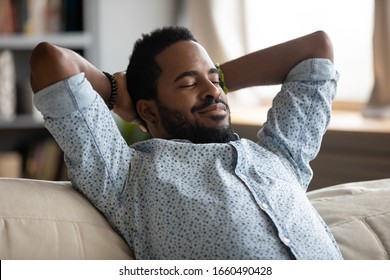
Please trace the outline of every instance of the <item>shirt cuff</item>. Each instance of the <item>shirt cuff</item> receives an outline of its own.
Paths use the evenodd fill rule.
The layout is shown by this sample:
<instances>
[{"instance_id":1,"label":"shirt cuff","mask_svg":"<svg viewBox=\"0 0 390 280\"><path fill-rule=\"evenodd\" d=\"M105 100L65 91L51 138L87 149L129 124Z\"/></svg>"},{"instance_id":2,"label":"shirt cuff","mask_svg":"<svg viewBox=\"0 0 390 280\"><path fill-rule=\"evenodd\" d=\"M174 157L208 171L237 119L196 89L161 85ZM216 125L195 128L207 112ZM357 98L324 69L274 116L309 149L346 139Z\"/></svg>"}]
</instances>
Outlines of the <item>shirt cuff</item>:
<instances>
[{"instance_id":1,"label":"shirt cuff","mask_svg":"<svg viewBox=\"0 0 390 280\"><path fill-rule=\"evenodd\" d=\"M37 109L41 112L44 117L59 118L72 113L75 111L79 111L89 106L96 99L97 95L89 82L85 77L85 73L80 73L64 80L60 81L45 88L38 92L34 96L34 103Z\"/></svg>"},{"instance_id":2,"label":"shirt cuff","mask_svg":"<svg viewBox=\"0 0 390 280\"><path fill-rule=\"evenodd\" d=\"M339 73L335 69L333 63L329 59L321 58L312 58L303 61L299 63L294 67L290 71L286 78L285 82L302 81L313 81L330 80L334 80L337 82L339 78Z\"/></svg>"}]
</instances>

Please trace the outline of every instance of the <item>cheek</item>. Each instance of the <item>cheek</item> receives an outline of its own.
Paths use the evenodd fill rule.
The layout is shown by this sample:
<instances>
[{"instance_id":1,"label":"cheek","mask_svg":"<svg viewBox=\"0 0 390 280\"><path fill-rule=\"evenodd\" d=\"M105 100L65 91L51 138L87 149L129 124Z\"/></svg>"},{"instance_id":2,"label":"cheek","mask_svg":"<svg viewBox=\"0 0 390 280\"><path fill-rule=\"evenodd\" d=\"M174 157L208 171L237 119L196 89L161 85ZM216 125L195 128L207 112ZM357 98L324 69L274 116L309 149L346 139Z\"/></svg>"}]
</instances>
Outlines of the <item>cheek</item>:
<instances>
[{"instance_id":1,"label":"cheek","mask_svg":"<svg viewBox=\"0 0 390 280\"><path fill-rule=\"evenodd\" d=\"M165 106L173 110L181 112L186 115L187 115L191 114L191 110L196 104L196 98L195 98L190 95L186 95L182 93L181 94L177 94L170 96L166 98L162 101L160 103Z\"/></svg>"},{"instance_id":2,"label":"cheek","mask_svg":"<svg viewBox=\"0 0 390 280\"><path fill-rule=\"evenodd\" d=\"M222 93L219 98L224 102L227 104L228 104L228 99L226 94L224 93Z\"/></svg>"},{"instance_id":3,"label":"cheek","mask_svg":"<svg viewBox=\"0 0 390 280\"><path fill-rule=\"evenodd\" d=\"M171 98L166 98L162 100L159 100L157 106L158 106L158 110L160 114L160 118L165 119L163 118L168 118L173 121L182 123L185 119L186 122L193 122L194 118L191 112L192 104L191 100L187 98L177 98L169 97Z\"/></svg>"}]
</instances>

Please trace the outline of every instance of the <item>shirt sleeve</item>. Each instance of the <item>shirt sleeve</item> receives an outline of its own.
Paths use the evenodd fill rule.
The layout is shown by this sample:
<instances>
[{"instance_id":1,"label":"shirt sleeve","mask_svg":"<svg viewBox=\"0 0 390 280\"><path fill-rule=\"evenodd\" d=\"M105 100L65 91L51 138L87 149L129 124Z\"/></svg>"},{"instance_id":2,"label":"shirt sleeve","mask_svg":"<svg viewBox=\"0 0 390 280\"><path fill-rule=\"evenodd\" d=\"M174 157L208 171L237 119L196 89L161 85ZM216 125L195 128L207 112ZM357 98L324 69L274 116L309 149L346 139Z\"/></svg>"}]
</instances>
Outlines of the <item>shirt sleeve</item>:
<instances>
[{"instance_id":1,"label":"shirt sleeve","mask_svg":"<svg viewBox=\"0 0 390 280\"><path fill-rule=\"evenodd\" d=\"M118 209L118 197L127 179L132 151L128 146L120 133L110 112L101 97L95 92L83 72L50 86L35 94L34 99L35 106L40 110L44 117L45 125L64 152L66 164L67 164L69 177L75 187L85 195L103 212L110 216L110 209Z\"/></svg>"},{"instance_id":2,"label":"shirt sleeve","mask_svg":"<svg viewBox=\"0 0 390 280\"><path fill-rule=\"evenodd\" d=\"M322 138L328 126L331 115L331 105L336 93L337 83L339 76L331 61L326 59L308 59L295 66L289 73L281 88L281 90L274 99L272 106L268 113L266 122L258 134L259 144L277 154L286 161L293 169L301 185L306 189L312 178L313 173L310 167L309 162L317 156L321 145Z\"/></svg>"}]
</instances>

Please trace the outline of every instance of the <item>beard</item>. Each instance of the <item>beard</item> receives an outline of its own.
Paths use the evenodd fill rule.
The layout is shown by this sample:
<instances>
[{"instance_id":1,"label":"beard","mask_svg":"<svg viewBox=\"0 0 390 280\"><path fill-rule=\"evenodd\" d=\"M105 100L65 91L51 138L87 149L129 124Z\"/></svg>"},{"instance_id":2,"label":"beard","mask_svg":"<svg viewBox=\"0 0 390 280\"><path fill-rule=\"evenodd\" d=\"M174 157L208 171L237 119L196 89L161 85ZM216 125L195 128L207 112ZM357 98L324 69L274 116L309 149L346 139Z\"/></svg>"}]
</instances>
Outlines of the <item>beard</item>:
<instances>
[{"instance_id":1,"label":"beard","mask_svg":"<svg viewBox=\"0 0 390 280\"><path fill-rule=\"evenodd\" d=\"M169 135L171 139L185 139L197 144L212 143L226 143L234 139L233 135L235 134L231 124L230 115L229 116L229 120L227 125L220 127L205 127L199 124L191 124L183 113L177 110L171 109L163 105L157 99L157 103L162 125ZM194 111L205 108L215 103L223 103L229 112L229 107L225 102L218 98L216 99L207 99L205 103L200 106L192 108L192 111ZM216 116L212 118L215 121L220 121L224 119L224 116Z\"/></svg>"}]
</instances>

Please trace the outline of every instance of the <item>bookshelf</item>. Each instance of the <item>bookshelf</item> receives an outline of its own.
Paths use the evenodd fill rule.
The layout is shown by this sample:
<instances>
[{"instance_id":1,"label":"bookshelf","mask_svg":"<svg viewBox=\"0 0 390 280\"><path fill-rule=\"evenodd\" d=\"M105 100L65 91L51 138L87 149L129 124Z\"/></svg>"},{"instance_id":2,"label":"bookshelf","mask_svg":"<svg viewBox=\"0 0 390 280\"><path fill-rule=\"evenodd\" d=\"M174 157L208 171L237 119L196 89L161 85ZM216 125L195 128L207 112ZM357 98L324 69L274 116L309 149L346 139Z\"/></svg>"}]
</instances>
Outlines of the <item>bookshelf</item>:
<instances>
[{"instance_id":1,"label":"bookshelf","mask_svg":"<svg viewBox=\"0 0 390 280\"><path fill-rule=\"evenodd\" d=\"M42 41L46 41L75 50L93 62L93 37L90 28L95 24L87 21L92 19L91 11L96 11L93 6L97 1L85 0L65 0L33 1L21 0L19 1L7 1L12 10L13 19L11 29L3 30L8 24L1 22L0 26L0 52L9 51L12 55L14 64L16 100L14 114L10 117L5 118L0 116L0 176L14 176L30 178L53 180L60 180L67 179L63 172L64 166L60 150L50 134L43 125L42 119L33 106L31 88L29 84L29 57L35 46ZM30 5L52 5L49 16L47 6L43 18L41 12L37 11L38 7L34 7ZM18 168L21 170L5 170L11 165L13 169ZM5 0L3 10L6 10L7 0ZM0 14L0 20L4 20L4 16ZM0 96L0 106L4 97ZM45 156L45 161L40 160ZM38 26L32 26L32 22ZM28 9L31 14L27 15ZM8 10L7 16L11 14Z\"/></svg>"},{"instance_id":2,"label":"bookshelf","mask_svg":"<svg viewBox=\"0 0 390 280\"><path fill-rule=\"evenodd\" d=\"M33 151L37 150L48 139L52 138L44 127L41 118L35 118L34 109L32 105L32 95L29 83L29 71L28 62L32 50L40 41L47 41L77 51L97 67L108 72L112 72L125 69L133 43L143 33L148 32L154 28L175 23L175 10L176 0L151 0L145 1L131 0L6 0L1 0L0 15L1 22L1 13L4 9L4 2L44 2L75 1L82 4L82 13L73 13L79 14L82 21L82 26L80 30L48 32L44 33L26 34L22 32L16 32L5 34L1 32L4 27L0 22L0 51L9 50L14 54L17 90L16 116L6 120L0 119L0 176L4 176L2 172L2 159L7 162L11 155L19 155L23 164L21 177L33 178L26 171L26 166ZM119 123L119 127L124 129L126 134L138 137L136 132L131 131L125 124ZM3 102L0 96L0 107Z\"/></svg>"}]
</instances>

